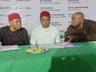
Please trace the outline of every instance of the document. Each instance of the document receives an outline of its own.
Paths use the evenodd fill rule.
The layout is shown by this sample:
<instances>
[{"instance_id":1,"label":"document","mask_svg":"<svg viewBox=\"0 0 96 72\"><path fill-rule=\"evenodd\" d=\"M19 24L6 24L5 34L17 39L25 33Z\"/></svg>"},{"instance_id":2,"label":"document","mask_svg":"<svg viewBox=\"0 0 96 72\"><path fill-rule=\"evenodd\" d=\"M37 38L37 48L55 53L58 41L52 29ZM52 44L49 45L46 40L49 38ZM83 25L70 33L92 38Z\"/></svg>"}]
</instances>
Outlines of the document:
<instances>
[{"instance_id":1,"label":"document","mask_svg":"<svg viewBox=\"0 0 96 72\"><path fill-rule=\"evenodd\" d=\"M17 45L13 45L3 46L0 45L0 51L4 51L15 50L19 49Z\"/></svg>"}]
</instances>

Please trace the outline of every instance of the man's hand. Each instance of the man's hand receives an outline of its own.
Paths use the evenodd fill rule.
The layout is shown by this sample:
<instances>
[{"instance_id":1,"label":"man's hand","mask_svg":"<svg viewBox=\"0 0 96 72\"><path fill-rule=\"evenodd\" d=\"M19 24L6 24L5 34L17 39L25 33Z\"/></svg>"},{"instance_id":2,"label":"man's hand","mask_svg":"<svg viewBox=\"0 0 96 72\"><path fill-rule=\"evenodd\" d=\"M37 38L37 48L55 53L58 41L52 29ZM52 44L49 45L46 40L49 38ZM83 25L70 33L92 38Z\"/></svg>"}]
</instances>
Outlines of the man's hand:
<instances>
[{"instance_id":1,"label":"man's hand","mask_svg":"<svg viewBox=\"0 0 96 72\"><path fill-rule=\"evenodd\" d=\"M70 43L70 41L65 42L63 41L62 41L58 44L61 45L69 45Z\"/></svg>"}]
</instances>

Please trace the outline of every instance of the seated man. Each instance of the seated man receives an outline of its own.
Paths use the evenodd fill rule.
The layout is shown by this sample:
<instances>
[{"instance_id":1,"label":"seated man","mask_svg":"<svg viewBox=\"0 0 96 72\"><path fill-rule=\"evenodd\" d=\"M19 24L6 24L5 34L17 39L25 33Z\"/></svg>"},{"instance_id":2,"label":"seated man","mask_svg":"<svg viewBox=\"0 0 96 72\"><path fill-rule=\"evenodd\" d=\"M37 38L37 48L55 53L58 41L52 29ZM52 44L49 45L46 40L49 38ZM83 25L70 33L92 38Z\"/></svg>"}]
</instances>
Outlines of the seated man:
<instances>
[{"instance_id":1,"label":"seated man","mask_svg":"<svg viewBox=\"0 0 96 72\"><path fill-rule=\"evenodd\" d=\"M95 22L91 20L84 19L84 14L81 12L77 12L73 14L72 17L72 23L71 24L67 29L65 41L73 42L76 41L76 42L79 41L95 41L96 39L96 22Z\"/></svg>"},{"instance_id":2,"label":"seated man","mask_svg":"<svg viewBox=\"0 0 96 72\"><path fill-rule=\"evenodd\" d=\"M50 13L46 11L42 11L40 15L40 20L41 24L36 28L33 30L30 42L32 45L41 44L53 44L57 42L59 42L59 36L57 36L59 32L58 29L50 24Z\"/></svg>"},{"instance_id":3,"label":"seated man","mask_svg":"<svg viewBox=\"0 0 96 72\"><path fill-rule=\"evenodd\" d=\"M21 18L19 14L17 13L11 13L13 14L9 14L8 18L9 22L9 26L7 26L0 28L0 41L2 45L24 45L29 44L28 34L25 28L21 27Z\"/></svg>"}]
</instances>

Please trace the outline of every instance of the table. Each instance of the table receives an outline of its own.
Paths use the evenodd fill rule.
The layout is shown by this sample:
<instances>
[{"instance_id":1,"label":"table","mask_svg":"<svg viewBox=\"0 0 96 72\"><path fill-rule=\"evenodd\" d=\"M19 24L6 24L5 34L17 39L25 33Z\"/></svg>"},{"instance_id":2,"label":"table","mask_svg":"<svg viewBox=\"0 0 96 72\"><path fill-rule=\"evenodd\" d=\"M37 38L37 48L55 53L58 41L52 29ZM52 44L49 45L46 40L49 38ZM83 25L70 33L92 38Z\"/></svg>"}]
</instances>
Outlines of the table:
<instances>
[{"instance_id":1,"label":"table","mask_svg":"<svg viewBox=\"0 0 96 72\"><path fill-rule=\"evenodd\" d=\"M35 54L27 53L25 50L29 47L27 46L19 46L20 49L19 50L11 51L0 52L0 72L96 72L96 44L95 44L96 42L91 43L87 42L79 42L81 43L77 42L79 43L73 43L76 45L80 45L80 47L68 48L53 48L48 51L48 52L40 54Z\"/></svg>"},{"instance_id":2,"label":"table","mask_svg":"<svg viewBox=\"0 0 96 72\"><path fill-rule=\"evenodd\" d=\"M77 43L73 43L76 45L82 45L79 47L69 48L57 49L57 50L54 55L52 59L50 70L49 72L96 72L96 42L90 42L92 43L86 42L79 42Z\"/></svg>"},{"instance_id":3,"label":"table","mask_svg":"<svg viewBox=\"0 0 96 72\"><path fill-rule=\"evenodd\" d=\"M53 58L51 58L54 54L55 50L50 50L50 51L45 53L39 54L35 55L37 54L26 53L26 51L25 50L29 47L27 46L19 46L20 49L18 50L12 51L0 52L0 72L48 72L49 69L51 64L51 59Z\"/></svg>"}]
</instances>

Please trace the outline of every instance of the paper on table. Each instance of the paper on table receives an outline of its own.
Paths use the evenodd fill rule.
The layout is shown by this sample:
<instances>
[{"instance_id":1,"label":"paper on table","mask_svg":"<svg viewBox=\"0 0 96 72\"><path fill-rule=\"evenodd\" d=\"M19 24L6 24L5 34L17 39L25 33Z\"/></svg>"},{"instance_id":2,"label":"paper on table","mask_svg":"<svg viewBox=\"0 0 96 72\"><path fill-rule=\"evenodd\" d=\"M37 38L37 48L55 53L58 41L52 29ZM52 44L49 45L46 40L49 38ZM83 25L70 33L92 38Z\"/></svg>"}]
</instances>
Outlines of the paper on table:
<instances>
[{"instance_id":1,"label":"paper on table","mask_svg":"<svg viewBox=\"0 0 96 72\"><path fill-rule=\"evenodd\" d=\"M73 43L69 43L65 42L60 44L59 43L60 48L77 48L83 46L78 44Z\"/></svg>"},{"instance_id":2,"label":"paper on table","mask_svg":"<svg viewBox=\"0 0 96 72\"><path fill-rule=\"evenodd\" d=\"M80 45L75 45L72 43L71 43L67 45L65 44L43 44L37 45L41 48L69 48L80 47Z\"/></svg>"},{"instance_id":3,"label":"paper on table","mask_svg":"<svg viewBox=\"0 0 96 72\"><path fill-rule=\"evenodd\" d=\"M6 51L19 49L17 45L10 45L6 46L0 46L0 51Z\"/></svg>"}]
</instances>

